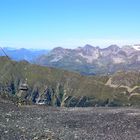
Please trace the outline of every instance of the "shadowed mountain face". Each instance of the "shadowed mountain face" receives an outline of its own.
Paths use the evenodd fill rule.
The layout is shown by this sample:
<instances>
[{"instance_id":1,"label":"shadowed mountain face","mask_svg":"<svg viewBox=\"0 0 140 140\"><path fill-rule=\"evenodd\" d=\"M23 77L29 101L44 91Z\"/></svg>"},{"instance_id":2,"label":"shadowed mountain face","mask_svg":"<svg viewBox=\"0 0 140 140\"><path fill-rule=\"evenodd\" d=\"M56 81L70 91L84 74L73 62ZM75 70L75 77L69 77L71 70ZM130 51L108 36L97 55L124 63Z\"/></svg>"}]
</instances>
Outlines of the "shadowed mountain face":
<instances>
[{"instance_id":1,"label":"shadowed mountain face","mask_svg":"<svg viewBox=\"0 0 140 140\"><path fill-rule=\"evenodd\" d=\"M21 101L29 101L33 103L50 105L51 106L81 107L94 106L127 106L140 105L140 71L126 72L119 72L111 76L84 76L77 73L70 72L63 70L52 68L44 67L36 65L31 64L25 61L17 62L9 60L5 57L0 57L0 96L9 99L14 97ZM27 90L25 89L27 85Z\"/></svg>"},{"instance_id":2,"label":"shadowed mountain face","mask_svg":"<svg viewBox=\"0 0 140 140\"><path fill-rule=\"evenodd\" d=\"M11 59L19 61L20 60L26 60L30 62L34 62L35 59L40 56L44 54L46 54L50 51L46 50L39 50L27 49L23 48L19 49L15 49L6 47L2 49L6 52L6 53ZM1 56L5 56L5 55L1 50L0 55Z\"/></svg>"},{"instance_id":3,"label":"shadowed mountain face","mask_svg":"<svg viewBox=\"0 0 140 140\"><path fill-rule=\"evenodd\" d=\"M94 47L90 45L86 45L83 47L79 47L75 49L66 49L59 47L52 50L49 54L40 56L36 61L37 64L45 66L49 66L53 67L60 68L71 71L76 71L81 73L82 74L90 75L99 74L106 74L111 73L111 74L116 72L119 70L139 70L140 68L140 50L135 48L131 46L125 46L121 48L120 47L116 45L112 45L106 48L102 49L98 47Z\"/></svg>"}]
</instances>

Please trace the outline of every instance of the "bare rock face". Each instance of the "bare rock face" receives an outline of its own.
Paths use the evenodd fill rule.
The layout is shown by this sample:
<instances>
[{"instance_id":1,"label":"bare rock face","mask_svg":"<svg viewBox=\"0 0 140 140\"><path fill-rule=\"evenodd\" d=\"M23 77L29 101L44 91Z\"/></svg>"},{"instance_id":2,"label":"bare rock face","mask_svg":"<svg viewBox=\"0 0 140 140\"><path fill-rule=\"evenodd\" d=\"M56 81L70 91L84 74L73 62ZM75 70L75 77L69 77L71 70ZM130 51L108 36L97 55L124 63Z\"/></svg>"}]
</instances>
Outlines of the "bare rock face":
<instances>
[{"instance_id":1,"label":"bare rock face","mask_svg":"<svg viewBox=\"0 0 140 140\"><path fill-rule=\"evenodd\" d=\"M112 45L106 48L101 48L92 46L88 44L83 47L79 47L75 49L65 49L61 47L56 48L51 51L48 55L44 55L40 57L36 60L36 63L42 65L46 66L50 66L58 68L60 68L72 71L77 71L81 73L82 74L102 74L113 73L119 70L137 70L140 68L139 63L140 65L140 50L133 46L125 45L127 46L120 47L116 45Z\"/></svg>"}]
</instances>

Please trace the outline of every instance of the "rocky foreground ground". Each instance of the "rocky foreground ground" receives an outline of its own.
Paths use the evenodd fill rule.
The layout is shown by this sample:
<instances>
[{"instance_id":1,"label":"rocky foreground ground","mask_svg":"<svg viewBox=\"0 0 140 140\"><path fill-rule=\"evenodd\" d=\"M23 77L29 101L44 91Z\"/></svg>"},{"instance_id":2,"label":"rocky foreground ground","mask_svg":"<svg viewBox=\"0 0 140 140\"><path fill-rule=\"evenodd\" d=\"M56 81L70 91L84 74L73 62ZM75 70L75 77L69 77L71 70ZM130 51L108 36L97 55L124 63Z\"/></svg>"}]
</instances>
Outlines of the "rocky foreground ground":
<instances>
[{"instance_id":1,"label":"rocky foreground ground","mask_svg":"<svg viewBox=\"0 0 140 140\"><path fill-rule=\"evenodd\" d=\"M0 98L0 140L58 140L140 140L140 109L134 108L55 108L43 106L34 106L36 105L28 106L22 106L18 107L11 102L2 100Z\"/></svg>"}]
</instances>

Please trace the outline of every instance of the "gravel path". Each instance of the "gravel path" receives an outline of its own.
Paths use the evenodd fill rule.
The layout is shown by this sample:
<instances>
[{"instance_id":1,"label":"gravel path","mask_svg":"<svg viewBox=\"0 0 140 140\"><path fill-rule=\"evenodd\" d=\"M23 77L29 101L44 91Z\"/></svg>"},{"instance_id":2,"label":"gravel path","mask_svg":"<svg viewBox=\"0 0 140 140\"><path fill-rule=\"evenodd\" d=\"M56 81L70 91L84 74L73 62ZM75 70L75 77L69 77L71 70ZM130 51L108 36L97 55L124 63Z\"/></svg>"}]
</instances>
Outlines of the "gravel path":
<instances>
[{"instance_id":1,"label":"gravel path","mask_svg":"<svg viewBox=\"0 0 140 140\"><path fill-rule=\"evenodd\" d=\"M18 107L10 102L4 101L0 99L0 140L53 140L51 139L58 140L140 140L140 109L132 108L57 108L41 106L24 106Z\"/></svg>"}]
</instances>

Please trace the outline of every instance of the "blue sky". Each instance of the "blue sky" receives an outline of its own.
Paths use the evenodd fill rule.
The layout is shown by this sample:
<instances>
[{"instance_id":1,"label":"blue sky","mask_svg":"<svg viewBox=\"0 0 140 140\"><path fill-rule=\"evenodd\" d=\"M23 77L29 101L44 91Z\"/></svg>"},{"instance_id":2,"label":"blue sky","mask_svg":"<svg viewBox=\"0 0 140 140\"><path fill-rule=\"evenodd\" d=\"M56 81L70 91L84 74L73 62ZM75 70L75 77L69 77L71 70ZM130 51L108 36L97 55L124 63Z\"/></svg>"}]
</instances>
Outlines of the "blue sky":
<instances>
[{"instance_id":1,"label":"blue sky","mask_svg":"<svg viewBox=\"0 0 140 140\"><path fill-rule=\"evenodd\" d=\"M7 46L15 47L19 48L23 47L30 48L44 48L48 49L58 46L73 48L78 46L82 46L86 44L92 44L92 45L104 47L110 44L117 44L122 45L127 44L140 43L140 0L0 0L0 46L4 47Z\"/></svg>"}]
</instances>

